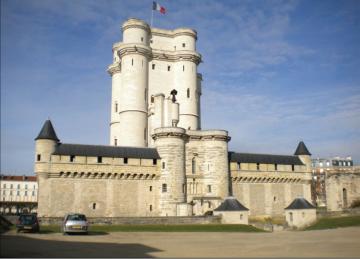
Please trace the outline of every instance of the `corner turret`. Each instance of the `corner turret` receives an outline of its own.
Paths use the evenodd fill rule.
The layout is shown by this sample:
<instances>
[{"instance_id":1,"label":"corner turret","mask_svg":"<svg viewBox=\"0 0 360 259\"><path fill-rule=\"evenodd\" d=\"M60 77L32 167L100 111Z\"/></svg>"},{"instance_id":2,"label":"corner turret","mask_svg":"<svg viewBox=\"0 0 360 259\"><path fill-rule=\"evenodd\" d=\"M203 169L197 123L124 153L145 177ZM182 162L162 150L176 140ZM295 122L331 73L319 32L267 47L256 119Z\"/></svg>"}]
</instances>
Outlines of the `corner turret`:
<instances>
[{"instance_id":1,"label":"corner turret","mask_svg":"<svg viewBox=\"0 0 360 259\"><path fill-rule=\"evenodd\" d=\"M302 162L306 165L306 172L311 172L311 154L307 148L304 142L302 141L300 141L298 145L294 154L295 155L299 157Z\"/></svg>"},{"instance_id":2,"label":"corner turret","mask_svg":"<svg viewBox=\"0 0 360 259\"><path fill-rule=\"evenodd\" d=\"M35 139L35 173L39 174L38 173L46 175L48 172L44 171L48 167L44 165L51 161L50 160L51 155L55 150L56 145L60 142L57 136L53 126L50 120L46 120L40 132L36 138Z\"/></svg>"}]
</instances>

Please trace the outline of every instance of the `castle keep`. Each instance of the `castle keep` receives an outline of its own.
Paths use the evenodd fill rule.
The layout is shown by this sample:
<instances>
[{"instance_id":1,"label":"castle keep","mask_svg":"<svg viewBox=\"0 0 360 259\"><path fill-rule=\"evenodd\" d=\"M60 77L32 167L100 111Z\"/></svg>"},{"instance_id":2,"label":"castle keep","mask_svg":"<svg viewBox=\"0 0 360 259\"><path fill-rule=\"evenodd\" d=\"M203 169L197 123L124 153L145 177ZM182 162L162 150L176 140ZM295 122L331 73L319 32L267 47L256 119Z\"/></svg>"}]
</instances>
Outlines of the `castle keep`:
<instances>
[{"instance_id":1,"label":"castle keep","mask_svg":"<svg viewBox=\"0 0 360 259\"><path fill-rule=\"evenodd\" d=\"M226 130L202 130L200 105L202 76L196 71L202 57L196 50L197 32L191 29L183 28L172 30L152 28L145 22L137 19L129 19L122 25L123 41L113 45L113 63L109 66L108 71L112 78L112 86L110 140L109 146L70 144L61 143L50 121L46 121L35 141L35 171L38 177L39 188L38 203L38 213L40 217L60 217L69 212L80 212L92 217L153 216L179 216L202 215L217 208L228 196L233 196L233 203L245 206L253 216L276 215L284 215L284 210L295 198L300 197L311 200L310 182L311 178L311 155L303 142L299 143L294 155L253 154L229 152L228 145L230 138Z\"/></svg>"}]
</instances>

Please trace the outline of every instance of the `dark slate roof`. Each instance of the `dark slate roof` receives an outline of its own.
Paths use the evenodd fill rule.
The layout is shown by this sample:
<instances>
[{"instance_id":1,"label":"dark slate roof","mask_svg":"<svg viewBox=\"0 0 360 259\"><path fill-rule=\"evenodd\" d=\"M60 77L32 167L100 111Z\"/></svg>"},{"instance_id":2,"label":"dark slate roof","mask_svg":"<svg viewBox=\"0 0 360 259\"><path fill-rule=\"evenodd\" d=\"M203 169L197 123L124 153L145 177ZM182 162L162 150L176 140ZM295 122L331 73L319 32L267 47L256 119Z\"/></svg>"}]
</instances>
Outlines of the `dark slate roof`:
<instances>
[{"instance_id":1,"label":"dark slate roof","mask_svg":"<svg viewBox=\"0 0 360 259\"><path fill-rule=\"evenodd\" d=\"M50 120L46 120L40 132L36 138L35 139L35 140L42 139L48 139L52 140L59 141L59 140L56 134L53 126Z\"/></svg>"},{"instance_id":2,"label":"dark slate roof","mask_svg":"<svg viewBox=\"0 0 360 259\"><path fill-rule=\"evenodd\" d=\"M67 155L90 156L94 156L126 158L132 158L155 159L159 159L160 157L156 149L154 148L145 148L129 147L115 146L93 145L71 144L65 144L59 143L56 148L53 154L56 155Z\"/></svg>"},{"instance_id":3,"label":"dark slate roof","mask_svg":"<svg viewBox=\"0 0 360 259\"><path fill-rule=\"evenodd\" d=\"M214 210L215 211L247 211L250 209L248 209L239 202L236 198L232 197L228 197L220 204L221 205Z\"/></svg>"},{"instance_id":4,"label":"dark slate roof","mask_svg":"<svg viewBox=\"0 0 360 259\"><path fill-rule=\"evenodd\" d=\"M315 207L309 202L304 198L296 198L289 206L284 209L290 209L288 210L295 209L315 209Z\"/></svg>"},{"instance_id":5,"label":"dark slate roof","mask_svg":"<svg viewBox=\"0 0 360 259\"><path fill-rule=\"evenodd\" d=\"M306 146L303 141L300 141L294 154L295 155L307 155L311 156L311 154L308 150Z\"/></svg>"},{"instance_id":6,"label":"dark slate roof","mask_svg":"<svg viewBox=\"0 0 360 259\"><path fill-rule=\"evenodd\" d=\"M300 157L294 156L279 155L265 154L261 154L241 153L229 152L229 156L230 162L251 163L273 164L295 165L303 165L303 164L299 158Z\"/></svg>"}]
</instances>

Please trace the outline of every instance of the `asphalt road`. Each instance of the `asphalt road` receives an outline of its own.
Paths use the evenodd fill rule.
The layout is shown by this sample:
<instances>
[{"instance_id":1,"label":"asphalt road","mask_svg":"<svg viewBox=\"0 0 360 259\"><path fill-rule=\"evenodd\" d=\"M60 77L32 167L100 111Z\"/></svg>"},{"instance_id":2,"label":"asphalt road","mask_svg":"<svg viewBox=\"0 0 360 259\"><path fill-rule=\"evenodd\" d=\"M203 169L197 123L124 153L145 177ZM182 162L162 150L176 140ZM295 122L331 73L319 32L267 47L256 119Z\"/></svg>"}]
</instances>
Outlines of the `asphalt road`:
<instances>
[{"instance_id":1,"label":"asphalt road","mask_svg":"<svg viewBox=\"0 0 360 259\"><path fill-rule=\"evenodd\" d=\"M305 231L288 231L269 233L189 233L128 232L94 233L88 236L78 235L64 236L60 233L42 234L18 233L14 231L8 232L0 237L1 245L1 257L104 257L112 258L117 257L219 257L336 257L360 257L360 227L351 227L331 230Z\"/></svg>"}]
</instances>

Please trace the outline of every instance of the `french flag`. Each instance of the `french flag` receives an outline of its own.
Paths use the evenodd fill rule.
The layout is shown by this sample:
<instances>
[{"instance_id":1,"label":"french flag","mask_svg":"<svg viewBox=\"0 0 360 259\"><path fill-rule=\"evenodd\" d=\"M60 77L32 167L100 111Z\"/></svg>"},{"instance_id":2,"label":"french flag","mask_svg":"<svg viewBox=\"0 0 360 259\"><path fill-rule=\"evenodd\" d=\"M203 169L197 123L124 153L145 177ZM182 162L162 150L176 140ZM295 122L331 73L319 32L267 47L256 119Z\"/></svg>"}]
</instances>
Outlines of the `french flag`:
<instances>
[{"instance_id":1,"label":"french flag","mask_svg":"<svg viewBox=\"0 0 360 259\"><path fill-rule=\"evenodd\" d=\"M166 9L162 6L160 6L157 2L153 1L153 10L156 10L163 14L167 13L166 12Z\"/></svg>"}]
</instances>

